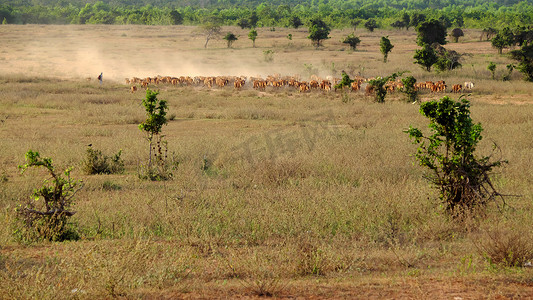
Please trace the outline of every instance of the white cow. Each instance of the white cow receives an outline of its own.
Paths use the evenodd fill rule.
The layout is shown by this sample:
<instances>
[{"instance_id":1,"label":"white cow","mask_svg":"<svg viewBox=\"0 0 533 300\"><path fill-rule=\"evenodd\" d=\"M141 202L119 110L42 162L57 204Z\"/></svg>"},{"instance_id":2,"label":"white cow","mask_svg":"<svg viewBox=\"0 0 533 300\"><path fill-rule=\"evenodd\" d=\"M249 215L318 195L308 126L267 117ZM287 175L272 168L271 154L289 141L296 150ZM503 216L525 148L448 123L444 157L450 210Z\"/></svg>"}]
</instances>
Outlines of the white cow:
<instances>
[{"instance_id":1,"label":"white cow","mask_svg":"<svg viewBox=\"0 0 533 300\"><path fill-rule=\"evenodd\" d=\"M474 87L474 83L472 82L465 82L464 85L464 89L468 90L472 90Z\"/></svg>"}]
</instances>

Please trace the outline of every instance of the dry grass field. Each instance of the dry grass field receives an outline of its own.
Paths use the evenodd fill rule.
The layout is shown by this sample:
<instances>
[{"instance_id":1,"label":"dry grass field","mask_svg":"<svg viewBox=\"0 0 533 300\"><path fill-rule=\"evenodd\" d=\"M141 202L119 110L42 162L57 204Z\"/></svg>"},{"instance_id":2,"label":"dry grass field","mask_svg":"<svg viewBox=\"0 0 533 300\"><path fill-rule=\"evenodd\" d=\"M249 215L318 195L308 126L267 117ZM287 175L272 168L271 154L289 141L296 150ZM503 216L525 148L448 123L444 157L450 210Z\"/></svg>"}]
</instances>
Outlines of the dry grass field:
<instances>
[{"instance_id":1,"label":"dry grass field","mask_svg":"<svg viewBox=\"0 0 533 300\"><path fill-rule=\"evenodd\" d=\"M497 78L501 78L510 60L479 40L479 31L465 30L465 38L445 46L464 54L463 68L447 73L428 73L413 63L416 34L412 31L356 31L362 42L355 53L339 41L350 32L335 30L318 51L308 41L306 29L261 28L254 49L244 29L228 28L240 37L229 50L224 40L212 40L204 50L204 39L194 27L120 26L26 26L1 25L0 38L0 299L98 299L253 298L268 295L280 298L319 299L522 299L533 298L533 267L507 267L490 262L491 253L533 250L533 84L522 81L516 72L511 81L492 80L486 65L491 61L497 63ZM292 89L257 91L248 86L237 92L232 86L224 88L153 86L168 103L171 120L163 129L170 157L176 166L173 180L156 182L138 179L138 167L147 157L148 144L138 126L146 117L141 102L145 90L131 93L123 78L154 76L240 75L265 77L269 74L340 77L341 70L365 77L384 76L404 69L419 80L445 80L448 85L470 81L476 84L470 96L473 120L483 124L484 137L477 151L489 155L495 142L509 163L495 173L494 184L505 194L512 194L503 210L491 203L485 216L458 222L447 218L439 206L437 193L423 178L424 171L411 156L417 150L403 131L412 125L426 130L428 122L418 112L419 105L404 102L402 94L388 95L383 105L360 93L310 91L304 94ZM53 159L58 168L74 166L73 177L84 181L84 187L76 196L73 221L82 239L70 242L22 244L13 240L14 209L47 175L40 170L30 170L21 176L18 168L29 148ZM126 171L117 175L85 175L82 170L88 144L110 155L122 149ZM388 35L394 47L385 65L379 50L379 38ZM273 50L273 61L265 62L265 50ZM422 101L444 96L425 92ZM96 78L102 71L104 79L101 86Z\"/></svg>"}]
</instances>

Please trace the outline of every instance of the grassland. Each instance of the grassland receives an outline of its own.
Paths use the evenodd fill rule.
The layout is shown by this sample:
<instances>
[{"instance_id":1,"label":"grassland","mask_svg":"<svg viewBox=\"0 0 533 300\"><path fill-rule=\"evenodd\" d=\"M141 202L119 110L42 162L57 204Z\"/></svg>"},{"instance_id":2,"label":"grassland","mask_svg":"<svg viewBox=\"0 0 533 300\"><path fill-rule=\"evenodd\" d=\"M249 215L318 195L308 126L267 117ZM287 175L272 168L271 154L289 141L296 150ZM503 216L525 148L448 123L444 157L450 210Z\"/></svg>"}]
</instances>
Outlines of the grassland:
<instances>
[{"instance_id":1,"label":"grassland","mask_svg":"<svg viewBox=\"0 0 533 300\"><path fill-rule=\"evenodd\" d=\"M193 27L119 26L10 26L0 26L0 232L0 299L190 298L227 298L272 295L279 297L326 298L508 299L533 297L533 268L503 267L486 260L489 253L507 247L533 249L533 85L522 81L517 73L510 82L494 81L486 67L489 61L497 62L500 79L508 59L478 40L479 32L466 30L464 41L446 46L466 54L462 69L443 74L427 73L412 63L416 35L411 31L357 32L363 42L355 53L339 42L349 31L334 31L324 47L315 51L303 30L261 29L254 49L242 30L226 27L241 36L230 50L223 41L210 41L208 49L203 49L204 40ZM487 155L495 142L509 163L495 174L495 186L505 194L521 195L507 198L508 207L503 210L491 203L485 217L458 223L446 218L438 204L436 191L422 178L424 173L411 156L416 150L403 131L410 125L425 129L427 122L418 112L418 105L406 104L400 94L389 95L383 105L360 93L339 94L316 92L301 94L293 90L265 91L160 86L159 98L168 100L172 120L163 129L173 161L177 164L172 181L151 182L138 179L137 168L147 158L147 143L137 125L145 119L141 92L130 93L124 77L164 75L239 75L296 74L338 75L342 69L368 78L408 69L419 81L444 79L449 84L473 81L476 85L471 97L473 119L484 124L484 138L478 150ZM41 183L45 174L36 170L21 176L17 168L29 148L52 158L59 167L74 166L73 177L84 181L85 186L77 195L73 220L82 240L59 243L18 244L13 238L13 209ZM122 150L127 171L118 175L85 175L81 170L88 144L109 154ZM385 65L379 52L379 37L387 34L395 46ZM274 50L274 62L264 62L263 50ZM94 78L101 72L105 73L102 86ZM442 96L425 93L422 101Z\"/></svg>"}]
</instances>

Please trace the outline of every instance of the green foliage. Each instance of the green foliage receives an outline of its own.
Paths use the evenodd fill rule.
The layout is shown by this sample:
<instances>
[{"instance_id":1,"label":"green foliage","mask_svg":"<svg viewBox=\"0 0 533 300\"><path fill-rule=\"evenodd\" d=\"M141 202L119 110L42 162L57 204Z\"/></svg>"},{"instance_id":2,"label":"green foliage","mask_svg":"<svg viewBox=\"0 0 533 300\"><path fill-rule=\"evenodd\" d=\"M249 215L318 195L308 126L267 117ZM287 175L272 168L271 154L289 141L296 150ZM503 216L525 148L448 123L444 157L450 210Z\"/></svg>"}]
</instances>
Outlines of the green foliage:
<instances>
[{"instance_id":1,"label":"green foliage","mask_svg":"<svg viewBox=\"0 0 533 300\"><path fill-rule=\"evenodd\" d=\"M288 23L289 27L291 27L297 29L301 26L304 25L301 20L298 16L293 16L289 19Z\"/></svg>"},{"instance_id":2,"label":"green foliage","mask_svg":"<svg viewBox=\"0 0 533 300\"><path fill-rule=\"evenodd\" d=\"M240 19L237 23L238 26L242 29L248 28L252 28L250 24L248 19Z\"/></svg>"},{"instance_id":3,"label":"green foliage","mask_svg":"<svg viewBox=\"0 0 533 300\"><path fill-rule=\"evenodd\" d=\"M354 33L355 33L357 26L363 21L359 19L354 19L350 21L350 25L353 29Z\"/></svg>"},{"instance_id":4,"label":"green foliage","mask_svg":"<svg viewBox=\"0 0 533 300\"><path fill-rule=\"evenodd\" d=\"M326 39L329 39L330 27L323 21L319 18L315 18L310 21L309 34L308 38L311 39L317 48L321 46L321 42Z\"/></svg>"},{"instance_id":5,"label":"green foliage","mask_svg":"<svg viewBox=\"0 0 533 300\"><path fill-rule=\"evenodd\" d=\"M375 19L370 19L365 22L364 26L368 31L373 32L374 30L375 29L379 27Z\"/></svg>"},{"instance_id":6,"label":"green foliage","mask_svg":"<svg viewBox=\"0 0 533 300\"><path fill-rule=\"evenodd\" d=\"M83 169L86 173L90 175L95 174L116 174L124 172L124 162L121 158L122 150L121 150L112 157L105 155L99 150L88 147L87 150L86 158L83 163Z\"/></svg>"},{"instance_id":7,"label":"green foliage","mask_svg":"<svg viewBox=\"0 0 533 300\"><path fill-rule=\"evenodd\" d=\"M77 235L70 225L68 219L76 213L70 210L74 202L74 197L76 193L82 186L81 181L76 181L70 178L72 168L68 168L62 173L57 173L52 163L52 159L47 157L41 158L39 153L30 150L25 154L26 164L18 166L23 174L28 168L34 167L37 168L42 167L46 169L51 178L44 181L43 187L34 190L31 198L16 208L17 220L21 222L23 226L18 228L14 233L17 238L25 242L30 242L42 240L57 241L61 241L69 239L76 239Z\"/></svg>"},{"instance_id":8,"label":"green foliage","mask_svg":"<svg viewBox=\"0 0 533 300\"><path fill-rule=\"evenodd\" d=\"M170 179L172 175L169 170L169 166L167 160L167 142L162 139L163 137L161 134L162 126L168 123L166 116L168 108L166 100L161 100L157 99L158 92L147 89L145 98L142 103L145 108L147 115L147 119L139 125L139 129L145 133L148 141L149 141L149 155L148 164L144 171L142 167L139 173L140 177L142 178L154 180L165 180ZM152 158L155 158L155 165L152 164Z\"/></svg>"},{"instance_id":9,"label":"green foliage","mask_svg":"<svg viewBox=\"0 0 533 300\"><path fill-rule=\"evenodd\" d=\"M511 80L511 76L513 71L515 67L513 64L508 64L506 67L508 72L507 74L503 76L502 80L504 81L508 81Z\"/></svg>"},{"instance_id":10,"label":"green foliage","mask_svg":"<svg viewBox=\"0 0 533 300\"><path fill-rule=\"evenodd\" d=\"M430 45L437 43L442 45L446 44L446 27L438 20L432 20L426 21L419 24L416 28L418 36L417 37L417 43L419 46L423 46L427 44Z\"/></svg>"},{"instance_id":11,"label":"green foliage","mask_svg":"<svg viewBox=\"0 0 533 300\"><path fill-rule=\"evenodd\" d=\"M463 65L459 62L462 58L462 55L457 52L453 50L446 50L443 46L438 46L438 50L436 53L438 57L437 62L433 65L437 70L442 72L445 71L449 71L460 67Z\"/></svg>"},{"instance_id":12,"label":"green foliage","mask_svg":"<svg viewBox=\"0 0 533 300\"><path fill-rule=\"evenodd\" d=\"M216 19L211 19L201 25L201 29L206 39L206 43L204 44L204 48L207 48L208 42L212 39L220 35L221 27L220 22L219 20L215 18Z\"/></svg>"},{"instance_id":13,"label":"green foliage","mask_svg":"<svg viewBox=\"0 0 533 300\"><path fill-rule=\"evenodd\" d=\"M459 38L464 36L464 32L459 28L454 28L451 33L450 35L452 36L455 43L457 43L459 39Z\"/></svg>"},{"instance_id":14,"label":"green foliage","mask_svg":"<svg viewBox=\"0 0 533 300\"><path fill-rule=\"evenodd\" d=\"M385 64L387 61L388 53L394 48L387 36L387 37L381 37L380 44L380 50L383 55L384 55L384 59L383 60Z\"/></svg>"},{"instance_id":15,"label":"green foliage","mask_svg":"<svg viewBox=\"0 0 533 300\"><path fill-rule=\"evenodd\" d=\"M353 34L349 34L342 42L345 44L348 44L353 51L355 51L357 46L359 45L361 41L360 41L359 37L355 37Z\"/></svg>"},{"instance_id":16,"label":"green foliage","mask_svg":"<svg viewBox=\"0 0 533 300\"><path fill-rule=\"evenodd\" d=\"M340 82L336 85L333 87L336 89L341 89L345 87L350 87L352 82L355 80L350 79L349 75L346 72L342 71L342 78Z\"/></svg>"},{"instance_id":17,"label":"green foliage","mask_svg":"<svg viewBox=\"0 0 533 300\"><path fill-rule=\"evenodd\" d=\"M417 81L415 77L411 76L407 76L407 77L402 79L402 82L403 86L401 90L401 92L405 94L407 97L407 101L414 103L417 101L418 97L418 92L415 86L415 85Z\"/></svg>"},{"instance_id":18,"label":"green foliage","mask_svg":"<svg viewBox=\"0 0 533 300\"><path fill-rule=\"evenodd\" d=\"M254 29L253 29L249 32L248 37L251 41L252 39L253 45L254 49L255 47L255 41L258 35L256 30Z\"/></svg>"},{"instance_id":19,"label":"green foliage","mask_svg":"<svg viewBox=\"0 0 533 300\"><path fill-rule=\"evenodd\" d=\"M373 89L375 93L375 101L379 103L384 103L387 92L386 87L385 89L385 84L390 81L394 81L397 77L401 76L404 72L397 72L399 73L394 73L389 76L385 77L378 77L374 79L369 81L369 85L372 86Z\"/></svg>"},{"instance_id":20,"label":"green foliage","mask_svg":"<svg viewBox=\"0 0 533 300\"><path fill-rule=\"evenodd\" d=\"M491 72L492 76L493 81L495 77L496 64L495 64L492 62L491 61L487 67L487 69Z\"/></svg>"},{"instance_id":21,"label":"green foliage","mask_svg":"<svg viewBox=\"0 0 533 300\"><path fill-rule=\"evenodd\" d=\"M171 20L171 24L174 25L179 25L183 23L183 16L181 13L174 9L169 14Z\"/></svg>"},{"instance_id":22,"label":"green foliage","mask_svg":"<svg viewBox=\"0 0 533 300\"><path fill-rule=\"evenodd\" d=\"M423 103L420 108L420 113L430 120L431 135L426 136L419 129L411 127L406 131L419 147L415 156L421 165L429 169L429 174L425 177L439 189L439 197L446 211L450 214L456 216L466 211L473 212L477 209L482 208L491 200L501 196L494 188L490 180L489 175L493 168L501 165L504 161L489 162L490 156L478 158L475 155L476 146L481 139L482 124L474 124L470 116L470 106L469 101L463 98L456 102L446 96L441 99Z\"/></svg>"},{"instance_id":23,"label":"green foliage","mask_svg":"<svg viewBox=\"0 0 533 300\"><path fill-rule=\"evenodd\" d=\"M514 50L510 52L512 59L513 59L519 62L518 66L516 68L524 75L524 79L527 81L533 82L533 45L524 45L518 50ZM512 71L512 68L509 73L509 75Z\"/></svg>"},{"instance_id":24,"label":"green foliage","mask_svg":"<svg viewBox=\"0 0 533 300\"><path fill-rule=\"evenodd\" d=\"M426 15L419 13L416 12L411 15L410 24L411 26L416 28L418 25L426 20Z\"/></svg>"},{"instance_id":25,"label":"green foliage","mask_svg":"<svg viewBox=\"0 0 533 300\"><path fill-rule=\"evenodd\" d=\"M229 32L222 38L227 41L227 47L230 48L233 42L239 39L233 33Z\"/></svg>"},{"instance_id":26,"label":"green foliage","mask_svg":"<svg viewBox=\"0 0 533 300\"><path fill-rule=\"evenodd\" d=\"M416 51L415 56L414 54L415 63L420 65L426 69L429 73L431 71L431 67L438 61L438 57L437 54L434 49L430 46L426 44L427 45L424 45L422 49Z\"/></svg>"},{"instance_id":27,"label":"green foliage","mask_svg":"<svg viewBox=\"0 0 533 300\"><path fill-rule=\"evenodd\" d=\"M494 38L492 38L491 43L494 48L498 49L498 53L501 54L503 53L503 49L511 46L514 45L514 35L508 26L502 30L502 31L498 32Z\"/></svg>"},{"instance_id":28,"label":"green foliage","mask_svg":"<svg viewBox=\"0 0 533 300\"><path fill-rule=\"evenodd\" d=\"M4 16L2 23L2 25L4 25L8 24L7 20Z\"/></svg>"}]
</instances>

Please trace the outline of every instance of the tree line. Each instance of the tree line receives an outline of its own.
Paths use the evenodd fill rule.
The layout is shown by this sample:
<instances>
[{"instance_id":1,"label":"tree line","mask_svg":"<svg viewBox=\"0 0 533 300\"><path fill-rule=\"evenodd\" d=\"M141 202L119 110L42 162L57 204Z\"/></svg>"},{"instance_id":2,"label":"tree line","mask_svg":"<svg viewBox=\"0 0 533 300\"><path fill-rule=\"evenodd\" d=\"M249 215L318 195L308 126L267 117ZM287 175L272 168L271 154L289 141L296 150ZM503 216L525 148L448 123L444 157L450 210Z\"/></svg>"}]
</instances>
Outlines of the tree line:
<instances>
[{"instance_id":1,"label":"tree line","mask_svg":"<svg viewBox=\"0 0 533 300\"><path fill-rule=\"evenodd\" d=\"M483 0L474 1L458 0L399 0L395 1L345 0L268 1L242 0L208 0L200 1L180 0L176 1L160 0L127 0L85 1L77 0L67 2L63 0L5 0L0 6L0 21L9 24L132 24L155 25L198 25L210 18L218 18L222 25L237 25L244 20L255 18L257 27L290 27L295 17L306 23L317 16L334 28L344 28L352 26L354 20L375 20L377 28L408 28L412 26L403 18L406 14L416 21L417 16L423 15L430 19L442 19L452 23L471 28L484 28L490 26L500 29L509 26L513 27L525 24L531 24L533 20L533 0L524 1L510 0L489 1Z\"/></svg>"}]
</instances>

